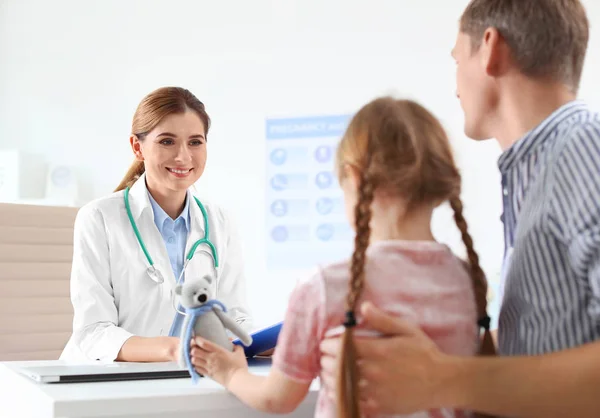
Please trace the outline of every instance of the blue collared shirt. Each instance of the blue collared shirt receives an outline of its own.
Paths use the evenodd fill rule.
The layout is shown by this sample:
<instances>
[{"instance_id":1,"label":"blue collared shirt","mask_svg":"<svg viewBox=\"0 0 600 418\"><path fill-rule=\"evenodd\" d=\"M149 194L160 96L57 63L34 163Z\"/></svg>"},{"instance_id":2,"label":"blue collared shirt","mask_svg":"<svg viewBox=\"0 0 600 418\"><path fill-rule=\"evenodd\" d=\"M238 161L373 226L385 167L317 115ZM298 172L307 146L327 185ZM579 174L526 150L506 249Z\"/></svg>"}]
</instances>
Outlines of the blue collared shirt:
<instances>
[{"instance_id":1,"label":"blue collared shirt","mask_svg":"<svg viewBox=\"0 0 600 418\"><path fill-rule=\"evenodd\" d=\"M499 160L503 191L503 217L506 251L504 287L504 297L499 320L499 352L508 355L534 355L561 350L600 340L600 115L591 111L582 101L574 101L561 107L502 154Z\"/></svg>"},{"instance_id":2,"label":"blue collared shirt","mask_svg":"<svg viewBox=\"0 0 600 418\"><path fill-rule=\"evenodd\" d=\"M185 205L180 215L174 220L163 210L148 192L151 205L153 210L155 223L164 241L170 261L171 266L176 280L178 279L182 271L185 257L185 250L189 229L190 222L189 203L190 199L189 194L186 198ZM179 336L180 330L183 319L181 314L176 314L169 336ZM182 277L181 284L184 280L184 277Z\"/></svg>"}]
</instances>

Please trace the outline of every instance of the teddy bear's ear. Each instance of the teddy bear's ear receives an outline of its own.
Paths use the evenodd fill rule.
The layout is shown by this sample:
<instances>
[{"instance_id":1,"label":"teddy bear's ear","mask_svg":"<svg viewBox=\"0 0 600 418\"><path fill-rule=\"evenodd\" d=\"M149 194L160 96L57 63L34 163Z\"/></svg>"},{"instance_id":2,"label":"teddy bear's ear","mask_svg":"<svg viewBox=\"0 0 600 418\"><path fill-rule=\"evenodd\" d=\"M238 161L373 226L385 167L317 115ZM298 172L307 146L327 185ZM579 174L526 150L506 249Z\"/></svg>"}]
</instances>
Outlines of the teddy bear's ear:
<instances>
[{"instance_id":1,"label":"teddy bear's ear","mask_svg":"<svg viewBox=\"0 0 600 418\"><path fill-rule=\"evenodd\" d=\"M204 275L204 280L206 280L209 285L212 284L212 277L208 275L206 275L205 277Z\"/></svg>"},{"instance_id":2,"label":"teddy bear's ear","mask_svg":"<svg viewBox=\"0 0 600 418\"><path fill-rule=\"evenodd\" d=\"M175 294L177 295L181 295L182 293L182 285L177 285L175 288Z\"/></svg>"}]
</instances>

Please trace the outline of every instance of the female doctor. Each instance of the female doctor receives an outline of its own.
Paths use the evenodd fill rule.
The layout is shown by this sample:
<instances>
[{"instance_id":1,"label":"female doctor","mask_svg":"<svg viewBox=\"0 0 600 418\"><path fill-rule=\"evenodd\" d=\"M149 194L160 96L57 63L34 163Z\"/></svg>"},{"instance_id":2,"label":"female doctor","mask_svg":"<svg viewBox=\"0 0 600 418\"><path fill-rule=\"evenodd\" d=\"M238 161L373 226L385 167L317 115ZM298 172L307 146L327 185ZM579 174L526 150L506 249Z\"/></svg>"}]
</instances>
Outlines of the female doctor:
<instances>
[{"instance_id":1,"label":"female doctor","mask_svg":"<svg viewBox=\"0 0 600 418\"><path fill-rule=\"evenodd\" d=\"M70 361L175 361L183 317L174 295L175 285L185 279L211 275L215 297L226 305L230 315L248 331L252 325L247 306L240 243L230 219L218 206L197 200L189 189L203 174L207 156L207 137L210 121L203 104L188 90L171 87L156 90L143 99L134 115L130 143L136 160L114 193L94 201L81 208L76 218L74 230L74 253L71 277L71 298L74 309L73 333L60 358Z\"/></svg>"}]
</instances>

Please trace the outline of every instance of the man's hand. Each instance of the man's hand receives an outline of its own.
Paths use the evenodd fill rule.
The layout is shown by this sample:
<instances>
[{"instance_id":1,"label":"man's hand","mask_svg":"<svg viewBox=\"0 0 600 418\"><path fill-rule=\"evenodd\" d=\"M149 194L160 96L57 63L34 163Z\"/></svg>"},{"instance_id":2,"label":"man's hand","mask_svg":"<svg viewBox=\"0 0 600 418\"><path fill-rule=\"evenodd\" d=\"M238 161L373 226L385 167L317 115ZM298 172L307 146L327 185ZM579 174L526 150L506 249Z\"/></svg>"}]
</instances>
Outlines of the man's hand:
<instances>
[{"instance_id":1,"label":"man's hand","mask_svg":"<svg viewBox=\"0 0 600 418\"><path fill-rule=\"evenodd\" d=\"M227 388L234 374L240 370L247 370L248 366L243 348L234 344L234 351L231 352L213 343L199 337L197 337L191 341L191 361L198 373L211 378Z\"/></svg>"},{"instance_id":2,"label":"man's hand","mask_svg":"<svg viewBox=\"0 0 600 418\"><path fill-rule=\"evenodd\" d=\"M367 326L387 336L381 338L355 337L359 370L361 378L360 387L361 397L365 403L366 413L405 414L434 408L451 406L444 403L443 393L450 377L445 366L450 360L418 327L394 316L388 315L366 302L361 308ZM322 357L323 378L328 387L335 388L341 342L339 338L324 340L321 345Z\"/></svg>"}]
</instances>

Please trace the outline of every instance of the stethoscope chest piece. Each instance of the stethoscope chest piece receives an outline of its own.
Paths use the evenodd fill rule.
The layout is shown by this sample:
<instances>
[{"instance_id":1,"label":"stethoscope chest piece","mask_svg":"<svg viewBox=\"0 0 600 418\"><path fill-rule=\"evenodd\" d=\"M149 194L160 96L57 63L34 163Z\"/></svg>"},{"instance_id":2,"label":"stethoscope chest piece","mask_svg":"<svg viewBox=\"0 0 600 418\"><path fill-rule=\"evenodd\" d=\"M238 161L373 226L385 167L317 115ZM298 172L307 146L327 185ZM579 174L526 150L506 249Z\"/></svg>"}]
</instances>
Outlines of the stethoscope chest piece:
<instances>
[{"instance_id":1,"label":"stethoscope chest piece","mask_svg":"<svg viewBox=\"0 0 600 418\"><path fill-rule=\"evenodd\" d=\"M160 270L156 269L153 265L147 268L147 273L150 278L157 283L160 284L164 283L164 278L161 273Z\"/></svg>"}]
</instances>

